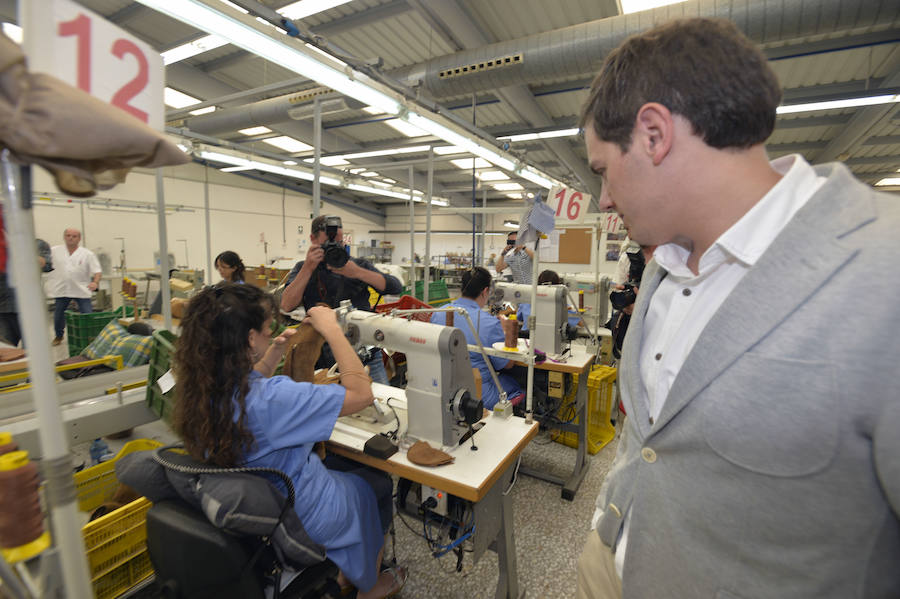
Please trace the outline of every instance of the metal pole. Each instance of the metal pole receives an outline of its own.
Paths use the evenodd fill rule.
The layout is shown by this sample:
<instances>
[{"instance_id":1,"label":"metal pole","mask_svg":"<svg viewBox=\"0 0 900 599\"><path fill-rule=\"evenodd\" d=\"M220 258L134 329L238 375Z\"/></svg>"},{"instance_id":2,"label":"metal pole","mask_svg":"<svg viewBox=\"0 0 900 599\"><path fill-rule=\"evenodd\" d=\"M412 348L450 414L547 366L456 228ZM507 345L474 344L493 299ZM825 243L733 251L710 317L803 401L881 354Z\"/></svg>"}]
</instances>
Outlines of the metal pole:
<instances>
[{"instance_id":1,"label":"metal pole","mask_svg":"<svg viewBox=\"0 0 900 599\"><path fill-rule=\"evenodd\" d=\"M533 420L534 361L534 344L529 342L527 351L528 361L527 386L526 393L526 422L530 424ZM539 268L539 253L538 248L540 240L540 233L538 233L538 238L534 244L534 255L532 268L531 310L528 320L529 331L533 334L536 326L536 317L535 313L537 284ZM536 202L541 201L537 197Z\"/></svg>"},{"instance_id":2,"label":"metal pole","mask_svg":"<svg viewBox=\"0 0 900 599\"><path fill-rule=\"evenodd\" d=\"M486 221L487 215L483 213L479 215L481 226L481 236L479 244L479 266L485 266L485 249L486 227ZM482 208L487 208L487 190L485 186L483 189Z\"/></svg>"},{"instance_id":3,"label":"metal pole","mask_svg":"<svg viewBox=\"0 0 900 599\"><path fill-rule=\"evenodd\" d=\"M429 291L431 254L431 220L432 210L433 188L434 162L433 146L429 148L427 178L426 207L426 230L424 263L425 267L425 273L423 287L423 298L430 298Z\"/></svg>"},{"instance_id":4,"label":"metal pole","mask_svg":"<svg viewBox=\"0 0 900 599\"><path fill-rule=\"evenodd\" d=\"M167 228L165 209L164 188L162 169L158 167L156 174L158 228L160 251L160 289L162 301L162 312L166 329L172 331L171 295L169 283L169 272L170 266L168 257Z\"/></svg>"},{"instance_id":5,"label":"metal pole","mask_svg":"<svg viewBox=\"0 0 900 599\"><path fill-rule=\"evenodd\" d=\"M320 213L321 199L321 185L320 181L321 167L322 124L322 115L320 99L316 98L314 102L314 169L313 192L313 218L318 217Z\"/></svg>"},{"instance_id":6,"label":"metal pole","mask_svg":"<svg viewBox=\"0 0 900 599\"><path fill-rule=\"evenodd\" d=\"M410 196L409 201L410 237L410 278L409 276L411 295L415 296L415 283L416 279L415 256L415 243L414 239L415 235L414 182L414 169L411 165L408 169L409 187ZM423 295L423 301L427 303L429 299L427 295Z\"/></svg>"},{"instance_id":7,"label":"metal pole","mask_svg":"<svg viewBox=\"0 0 900 599\"><path fill-rule=\"evenodd\" d=\"M206 278L207 284L212 284L213 261L211 245L211 236L209 190L209 179L208 181L209 166L205 164L204 171L205 176L204 187L204 202L205 224L206 247L207 259L207 265Z\"/></svg>"},{"instance_id":8,"label":"metal pole","mask_svg":"<svg viewBox=\"0 0 900 599\"><path fill-rule=\"evenodd\" d=\"M41 434L42 470L48 484L46 497L50 510L54 545L58 550L61 564L63 585L69 597L93 597L73 479L71 475L71 459L64 429L53 368L53 360L47 336L48 326L45 299L42 290L35 248L30 167L18 167L9 162L9 150L2 150L2 166L4 217L6 225L12 286L16 289L19 317L25 343L28 349L29 369L33 390L34 403Z\"/></svg>"}]
</instances>

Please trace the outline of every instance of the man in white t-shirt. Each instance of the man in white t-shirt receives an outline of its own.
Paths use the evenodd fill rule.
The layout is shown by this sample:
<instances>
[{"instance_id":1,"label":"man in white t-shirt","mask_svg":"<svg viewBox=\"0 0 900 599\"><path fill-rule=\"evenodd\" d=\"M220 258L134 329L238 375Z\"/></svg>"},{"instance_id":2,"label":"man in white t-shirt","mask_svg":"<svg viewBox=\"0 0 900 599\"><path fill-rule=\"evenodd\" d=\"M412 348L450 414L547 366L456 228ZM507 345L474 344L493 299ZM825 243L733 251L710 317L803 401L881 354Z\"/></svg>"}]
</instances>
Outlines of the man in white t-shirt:
<instances>
[{"instance_id":1,"label":"man in white t-shirt","mask_svg":"<svg viewBox=\"0 0 900 599\"><path fill-rule=\"evenodd\" d=\"M64 231L65 244L52 247L51 253L54 270L47 283L47 296L55 298L54 319L55 338L52 343L58 346L62 341L65 325L65 312L71 301L75 301L81 313L92 313L91 294L97 290L102 274L98 259L92 251L79 246L81 239L81 232L74 228L69 228Z\"/></svg>"},{"instance_id":2,"label":"man in white t-shirt","mask_svg":"<svg viewBox=\"0 0 900 599\"><path fill-rule=\"evenodd\" d=\"M578 598L711 598L812 597L825 599L900 597L900 403L896 373L900 351L899 202L857 180L841 162L811 166L798 154L769 161L764 144L773 130L782 89L764 54L732 23L718 18L673 20L627 39L607 56L592 86L581 120L590 167L603 181L599 207L618 211L635 243L658 246L644 272L622 352L617 381L627 416L614 460L600 490L594 522L578 564Z\"/></svg>"}]
</instances>

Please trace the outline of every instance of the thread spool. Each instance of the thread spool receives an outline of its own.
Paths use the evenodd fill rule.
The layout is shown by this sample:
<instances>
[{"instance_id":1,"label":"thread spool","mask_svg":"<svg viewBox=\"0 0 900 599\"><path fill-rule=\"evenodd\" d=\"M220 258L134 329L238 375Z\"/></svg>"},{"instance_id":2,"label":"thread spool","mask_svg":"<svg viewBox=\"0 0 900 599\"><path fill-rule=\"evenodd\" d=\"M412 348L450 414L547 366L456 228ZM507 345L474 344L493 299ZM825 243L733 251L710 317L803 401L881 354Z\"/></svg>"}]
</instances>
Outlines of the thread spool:
<instances>
[{"instance_id":1,"label":"thread spool","mask_svg":"<svg viewBox=\"0 0 900 599\"><path fill-rule=\"evenodd\" d=\"M454 326L454 316L455 316L454 312L451 311L446 313L446 326Z\"/></svg>"},{"instance_id":2,"label":"thread spool","mask_svg":"<svg viewBox=\"0 0 900 599\"><path fill-rule=\"evenodd\" d=\"M0 434L0 456L10 452L14 451L18 449L17 445L13 439L12 434L3 430Z\"/></svg>"},{"instance_id":3,"label":"thread spool","mask_svg":"<svg viewBox=\"0 0 900 599\"><path fill-rule=\"evenodd\" d=\"M40 502L38 468L29 460L27 451L13 451L0 456L0 551L8 563L15 563L32 557L50 545L49 534L44 531L43 518Z\"/></svg>"},{"instance_id":4,"label":"thread spool","mask_svg":"<svg viewBox=\"0 0 900 599\"><path fill-rule=\"evenodd\" d=\"M518 332L520 323L518 322L515 314L510 314L509 316L503 324L503 329L505 338L504 343L504 350L509 351L518 351Z\"/></svg>"},{"instance_id":5,"label":"thread spool","mask_svg":"<svg viewBox=\"0 0 900 599\"><path fill-rule=\"evenodd\" d=\"M578 295L578 307L580 311L584 311L584 290L579 290Z\"/></svg>"}]
</instances>

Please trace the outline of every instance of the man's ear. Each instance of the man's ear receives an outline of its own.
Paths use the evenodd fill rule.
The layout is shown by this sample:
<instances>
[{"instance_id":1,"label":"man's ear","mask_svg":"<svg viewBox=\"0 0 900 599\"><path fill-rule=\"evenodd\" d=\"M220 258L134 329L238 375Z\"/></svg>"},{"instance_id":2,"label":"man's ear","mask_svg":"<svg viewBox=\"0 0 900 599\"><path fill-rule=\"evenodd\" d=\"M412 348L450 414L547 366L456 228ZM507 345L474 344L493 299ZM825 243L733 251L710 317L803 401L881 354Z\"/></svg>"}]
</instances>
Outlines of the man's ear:
<instances>
[{"instance_id":1,"label":"man's ear","mask_svg":"<svg viewBox=\"0 0 900 599\"><path fill-rule=\"evenodd\" d=\"M654 166L658 166L668 154L672 147L675 132L673 115L663 104L651 102L643 105L638 111L633 137L633 141L640 144L640 148L651 160Z\"/></svg>"}]
</instances>

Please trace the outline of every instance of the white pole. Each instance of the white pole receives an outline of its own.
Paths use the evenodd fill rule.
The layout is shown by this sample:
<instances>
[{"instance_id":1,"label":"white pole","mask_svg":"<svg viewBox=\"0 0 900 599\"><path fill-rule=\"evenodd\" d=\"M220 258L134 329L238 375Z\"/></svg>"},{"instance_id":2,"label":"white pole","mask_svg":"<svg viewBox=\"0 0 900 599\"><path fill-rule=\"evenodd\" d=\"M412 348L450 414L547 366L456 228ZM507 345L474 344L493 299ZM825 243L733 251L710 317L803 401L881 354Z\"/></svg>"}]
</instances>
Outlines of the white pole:
<instances>
[{"instance_id":1,"label":"white pole","mask_svg":"<svg viewBox=\"0 0 900 599\"><path fill-rule=\"evenodd\" d=\"M213 261L211 245L210 205L209 200L209 167L207 163L204 167L205 180L204 181L204 208L205 218L207 263L206 282L211 285L213 280Z\"/></svg>"},{"instance_id":2,"label":"white pole","mask_svg":"<svg viewBox=\"0 0 900 599\"><path fill-rule=\"evenodd\" d=\"M321 184L320 180L321 168L322 125L322 115L320 98L316 98L314 102L314 168L313 191L313 218L320 216L321 202Z\"/></svg>"},{"instance_id":3,"label":"white pole","mask_svg":"<svg viewBox=\"0 0 900 599\"><path fill-rule=\"evenodd\" d=\"M158 168L156 172L158 227L160 251L160 286L162 302L162 312L166 329L172 331L171 297L169 281L169 272L170 266L168 258L167 229L164 194L164 183L162 169Z\"/></svg>"},{"instance_id":4,"label":"white pole","mask_svg":"<svg viewBox=\"0 0 900 599\"><path fill-rule=\"evenodd\" d=\"M9 150L2 150L2 169L4 209L12 284L15 288L23 337L28 350L29 370L40 433L43 472L48 484L47 498L50 510L54 545L59 550L62 572L63 585L68 597L85 598L94 596L88 575L87 561L71 469L71 459L62 420L48 336L46 301L42 291L37 260L31 200L30 167L19 167L9 162Z\"/></svg>"},{"instance_id":5,"label":"white pole","mask_svg":"<svg viewBox=\"0 0 900 599\"><path fill-rule=\"evenodd\" d=\"M423 298L430 298L429 290L430 274L431 250L431 224L433 189L434 159L433 146L429 148L427 180L426 215L426 232L424 258L424 269ZM424 299L425 303L428 303L428 299Z\"/></svg>"},{"instance_id":6,"label":"white pole","mask_svg":"<svg viewBox=\"0 0 900 599\"><path fill-rule=\"evenodd\" d=\"M409 209L410 231L410 271L409 282L411 295L415 297L415 283L416 279L415 258L415 243L414 238L415 234L414 183L414 169L410 165L408 169L409 187ZM423 295L423 301L427 304L429 299L427 295Z\"/></svg>"}]
</instances>

